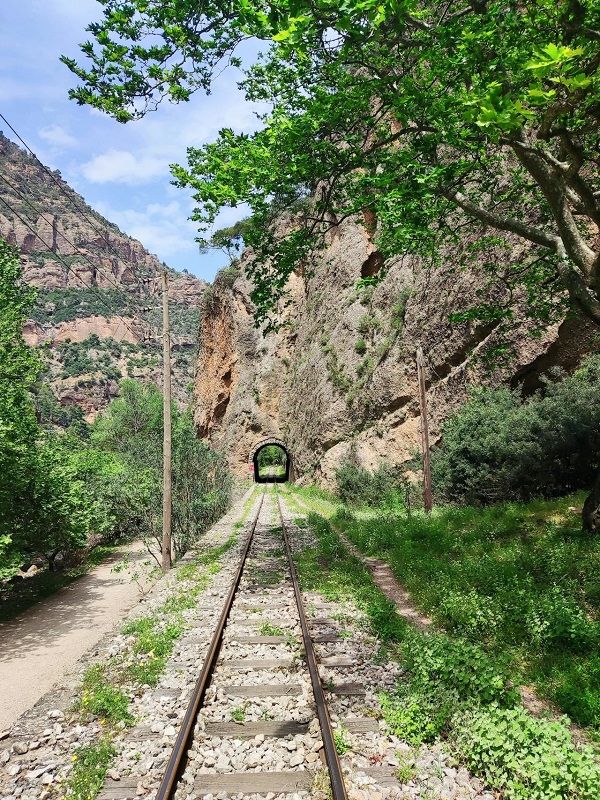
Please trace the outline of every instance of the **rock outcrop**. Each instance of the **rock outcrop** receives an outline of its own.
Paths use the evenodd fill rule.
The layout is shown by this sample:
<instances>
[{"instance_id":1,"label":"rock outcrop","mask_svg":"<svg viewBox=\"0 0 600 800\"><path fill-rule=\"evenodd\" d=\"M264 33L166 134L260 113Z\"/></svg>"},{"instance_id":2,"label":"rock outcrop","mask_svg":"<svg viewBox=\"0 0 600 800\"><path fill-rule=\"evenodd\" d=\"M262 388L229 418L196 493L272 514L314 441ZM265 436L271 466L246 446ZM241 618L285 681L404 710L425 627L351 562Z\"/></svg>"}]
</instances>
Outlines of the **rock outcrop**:
<instances>
[{"instance_id":1,"label":"rock outcrop","mask_svg":"<svg viewBox=\"0 0 600 800\"><path fill-rule=\"evenodd\" d=\"M124 377L131 377L161 385L162 378L160 363L161 341L156 334L160 321L159 277L165 266L138 241L130 238L96 212L55 172L48 171L26 152L0 134L0 199L0 236L19 249L22 260L24 278L39 291L34 317L27 324L23 335L30 344L45 347L49 372L48 379L62 406L79 405L90 420L118 393L118 380ZM196 353L199 306L206 284L190 275L169 270L169 292L173 330L173 384L175 398L181 403L189 402Z\"/></svg>"},{"instance_id":2,"label":"rock outcrop","mask_svg":"<svg viewBox=\"0 0 600 800\"><path fill-rule=\"evenodd\" d=\"M448 252L442 266L426 267L417 258L397 258L384 263L365 227L347 222L336 230L306 279L294 274L288 288L291 301L282 311L280 332L264 336L254 327L249 284L242 274L234 281L217 280L205 298L195 393L195 417L200 435L228 454L232 468L240 475L248 475L248 459L256 443L271 436L287 442L296 478L332 485L337 467L351 455L370 470L385 462L401 467L411 460L420 447L420 420L415 361L417 345L425 351L432 436L435 441L448 414L463 402L471 385L525 384L527 390L535 386L541 372L556 364L571 368L593 345L594 329L584 321L573 319L548 327L539 337L531 337L526 316L516 317L508 338L509 358L490 367L488 355L501 343L497 324L450 323L451 313L482 302L481 293L484 282L481 272L456 267L461 260L458 252ZM357 287L360 279L381 273L378 285ZM520 258L520 244L515 243L511 258Z\"/></svg>"}]
</instances>

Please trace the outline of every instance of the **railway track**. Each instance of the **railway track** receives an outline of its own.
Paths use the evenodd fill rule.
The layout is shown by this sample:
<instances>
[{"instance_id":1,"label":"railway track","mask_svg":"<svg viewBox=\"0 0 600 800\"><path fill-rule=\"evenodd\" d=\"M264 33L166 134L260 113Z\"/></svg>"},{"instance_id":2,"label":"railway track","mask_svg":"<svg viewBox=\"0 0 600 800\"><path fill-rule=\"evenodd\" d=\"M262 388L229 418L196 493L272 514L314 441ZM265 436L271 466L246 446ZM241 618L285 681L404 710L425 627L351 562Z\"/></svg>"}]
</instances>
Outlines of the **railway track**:
<instances>
[{"instance_id":1,"label":"railway track","mask_svg":"<svg viewBox=\"0 0 600 800\"><path fill-rule=\"evenodd\" d=\"M292 555L292 547L279 496L264 492L250 527L238 566L156 796L157 800L183 800L186 796L280 794L310 792L317 785L329 793L333 800L346 800L347 794L328 709L326 693L322 685L311 631ZM218 753L229 740L243 744L243 770L221 772ZM269 719L269 705L273 698L289 698L290 719ZM266 741L269 752L279 753L277 769L260 769ZM216 748L214 760L205 754L212 747ZM259 635L254 635L260 620L264 620ZM205 766L213 760L214 769Z\"/></svg>"}]
</instances>

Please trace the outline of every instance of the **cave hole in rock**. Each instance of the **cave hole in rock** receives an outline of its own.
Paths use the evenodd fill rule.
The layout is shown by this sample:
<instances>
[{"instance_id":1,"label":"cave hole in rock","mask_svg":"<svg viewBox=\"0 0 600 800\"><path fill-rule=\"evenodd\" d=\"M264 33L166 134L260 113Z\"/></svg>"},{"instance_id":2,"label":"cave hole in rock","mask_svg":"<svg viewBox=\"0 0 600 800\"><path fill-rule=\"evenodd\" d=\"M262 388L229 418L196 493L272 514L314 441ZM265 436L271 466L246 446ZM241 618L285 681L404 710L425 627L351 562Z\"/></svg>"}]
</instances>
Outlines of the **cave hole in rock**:
<instances>
[{"instance_id":1,"label":"cave hole in rock","mask_svg":"<svg viewBox=\"0 0 600 800\"><path fill-rule=\"evenodd\" d=\"M384 264L384 259L382 255L379 251L373 251L363 263L361 266L361 278L375 277L379 275Z\"/></svg>"},{"instance_id":2,"label":"cave hole in rock","mask_svg":"<svg viewBox=\"0 0 600 800\"><path fill-rule=\"evenodd\" d=\"M291 460L285 444L279 440L268 439L260 443L255 447L251 456L251 462L254 481L258 483L271 483L286 482L290 479Z\"/></svg>"}]
</instances>

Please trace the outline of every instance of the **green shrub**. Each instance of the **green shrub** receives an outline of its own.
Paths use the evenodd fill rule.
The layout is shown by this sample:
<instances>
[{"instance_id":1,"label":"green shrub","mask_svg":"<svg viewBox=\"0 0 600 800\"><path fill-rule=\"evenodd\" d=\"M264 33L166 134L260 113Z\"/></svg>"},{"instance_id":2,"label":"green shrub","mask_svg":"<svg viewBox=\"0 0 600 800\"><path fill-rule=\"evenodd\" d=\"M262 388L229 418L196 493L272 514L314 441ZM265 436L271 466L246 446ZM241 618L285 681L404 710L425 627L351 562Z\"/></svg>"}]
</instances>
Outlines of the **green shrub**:
<instances>
[{"instance_id":1,"label":"green shrub","mask_svg":"<svg viewBox=\"0 0 600 800\"><path fill-rule=\"evenodd\" d=\"M497 628L501 621L501 615L492 599L478 592L474 588L466 591L450 590L441 600L437 616L443 621L446 628L462 635L473 637L488 635Z\"/></svg>"},{"instance_id":2,"label":"green shrub","mask_svg":"<svg viewBox=\"0 0 600 800\"><path fill-rule=\"evenodd\" d=\"M336 472L337 492L342 501L351 505L361 505L374 506L401 503L405 482L399 471L383 463L375 472L369 472L351 460L341 464Z\"/></svg>"},{"instance_id":3,"label":"green shrub","mask_svg":"<svg viewBox=\"0 0 600 800\"><path fill-rule=\"evenodd\" d=\"M432 742L446 732L457 705L456 697L452 693L439 691L427 691L401 684L394 693L382 693L379 698L382 715L390 732L407 742L409 745L417 747L424 743Z\"/></svg>"},{"instance_id":4,"label":"green shrub","mask_svg":"<svg viewBox=\"0 0 600 800\"><path fill-rule=\"evenodd\" d=\"M459 701L481 704L497 703L503 706L513 706L520 697L511 684L511 672L508 662L491 656L477 645L464 640L451 638L442 634L433 634L426 636L420 635L405 647L403 659L410 674L412 685L427 691L443 691L453 693Z\"/></svg>"},{"instance_id":5,"label":"green shrub","mask_svg":"<svg viewBox=\"0 0 600 800\"><path fill-rule=\"evenodd\" d=\"M598 624L589 620L583 608L572 597L567 595L559 586L553 585L545 592L530 599L530 607L525 619L525 624L533 643L539 646L546 645L558 650L564 649L573 652L584 652L593 648L598 643Z\"/></svg>"},{"instance_id":6,"label":"green shrub","mask_svg":"<svg viewBox=\"0 0 600 800\"><path fill-rule=\"evenodd\" d=\"M493 788L501 792L505 800L563 800L570 797L579 800L596 800L600 795L600 769L590 748L575 748L568 728L564 723L536 719L521 708L503 709L496 706L469 711L454 722L454 738L456 751L472 770L483 778Z\"/></svg>"},{"instance_id":7,"label":"green shrub","mask_svg":"<svg viewBox=\"0 0 600 800\"><path fill-rule=\"evenodd\" d=\"M526 500L536 496L552 497L591 485L600 467L600 356L589 357L571 376L557 375L545 382L543 390L527 398L507 388L474 390L466 404L444 424L442 445L433 453L432 462L435 486L438 497L471 503L487 503L499 500L514 499Z\"/></svg>"},{"instance_id":8,"label":"green shrub","mask_svg":"<svg viewBox=\"0 0 600 800\"><path fill-rule=\"evenodd\" d=\"M568 710L569 715L580 724L586 726L598 726L600 719L600 656L596 654L589 658L579 658L565 654L554 662L540 682L546 693L562 708Z\"/></svg>"}]
</instances>

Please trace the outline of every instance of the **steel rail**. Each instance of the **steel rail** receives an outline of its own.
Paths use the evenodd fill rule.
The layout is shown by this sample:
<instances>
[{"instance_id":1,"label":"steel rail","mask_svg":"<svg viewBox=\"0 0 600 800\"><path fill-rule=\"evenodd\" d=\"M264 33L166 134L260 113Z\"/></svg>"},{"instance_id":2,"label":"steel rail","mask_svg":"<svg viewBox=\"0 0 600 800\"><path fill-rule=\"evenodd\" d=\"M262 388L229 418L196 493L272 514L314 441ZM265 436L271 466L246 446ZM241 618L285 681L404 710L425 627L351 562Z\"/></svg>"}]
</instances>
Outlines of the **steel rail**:
<instances>
[{"instance_id":1,"label":"steel rail","mask_svg":"<svg viewBox=\"0 0 600 800\"><path fill-rule=\"evenodd\" d=\"M276 493L285 548L299 616L307 665L309 670L319 723L321 730L326 762L328 768L332 792L332 800L347 800L347 794L340 762L335 743L333 731L324 692L319 673L317 661L307 622L301 590L289 540L286 524L283 516L279 492Z\"/></svg>"},{"instance_id":2,"label":"steel rail","mask_svg":"<svg viewBox=\"0 0 600 800\"><path fill-rule=\"evenodd\" d=\"M156 796L156 800L170 800L173 796L193 735L197 717L219 656L225 627L239 586L265 496L263 493L256 513L251 524L249 533L244 547L238 568L227 597L200 674L196 683L163 777Z\"/></svg>"}]
</instances>

